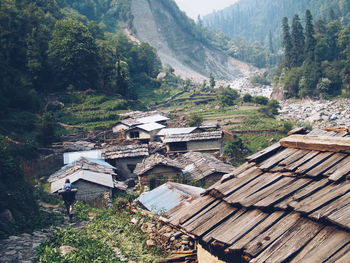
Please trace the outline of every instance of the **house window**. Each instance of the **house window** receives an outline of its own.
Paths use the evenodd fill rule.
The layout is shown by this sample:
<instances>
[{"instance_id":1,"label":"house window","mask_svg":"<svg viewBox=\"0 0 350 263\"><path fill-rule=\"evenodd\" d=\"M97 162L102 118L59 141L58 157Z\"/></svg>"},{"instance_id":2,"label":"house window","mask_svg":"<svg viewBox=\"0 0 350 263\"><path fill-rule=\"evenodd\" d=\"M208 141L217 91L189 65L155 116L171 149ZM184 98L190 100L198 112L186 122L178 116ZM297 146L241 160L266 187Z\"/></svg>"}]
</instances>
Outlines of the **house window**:
<instances>
[{"instance_id":1,"label":"house window","mask_svg":"<svg viewBox=\"0 0 350 263\"><path fill-rule=\"evenodd\" d=\"M185 142L176 142L174 143L170 143L169 145L170 151L187 151L187 143Z\"/></svg>"},{"instance_id":2,"label":"house window","mask_svg":"<svg viewBox=\"0 0 350 263\"><path fill-rule=\"evenodd\" d=\"M130 138L139 138L140 136L139 131L131 131L130 134Z\"/></svg>"},{"instance_id":3,"label":"house window","mask_svg":"<svg viewBox=\"0 0 350 263\"><path fill-rule=\"evenodd\" d=\"M134 164L128 164L127 167L130 172L133 173L134 169L135 171L136 165Z\"/></svg>"}]
</instances>

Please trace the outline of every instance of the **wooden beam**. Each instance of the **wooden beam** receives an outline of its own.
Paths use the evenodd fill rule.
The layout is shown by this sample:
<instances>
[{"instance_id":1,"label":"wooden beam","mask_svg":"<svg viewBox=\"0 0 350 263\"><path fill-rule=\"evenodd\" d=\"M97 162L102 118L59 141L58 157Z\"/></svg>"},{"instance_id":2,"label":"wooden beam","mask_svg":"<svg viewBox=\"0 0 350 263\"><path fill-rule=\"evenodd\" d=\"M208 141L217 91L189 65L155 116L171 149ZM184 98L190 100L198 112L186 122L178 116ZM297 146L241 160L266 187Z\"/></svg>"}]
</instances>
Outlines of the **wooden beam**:
<instances>
[{"instance_id":1,"label":"wooden beam","mask_svg":"<svg viewBox=\"0 0 350 263\"><path fill-rule=\"evenodd\" d=\"M320 136L298 135L292 135L285 138L280 141L281 146L288 148L320 151L343 152L350 153L350 138L339 137L329 136Z\"/></svg>"}]
</instances>

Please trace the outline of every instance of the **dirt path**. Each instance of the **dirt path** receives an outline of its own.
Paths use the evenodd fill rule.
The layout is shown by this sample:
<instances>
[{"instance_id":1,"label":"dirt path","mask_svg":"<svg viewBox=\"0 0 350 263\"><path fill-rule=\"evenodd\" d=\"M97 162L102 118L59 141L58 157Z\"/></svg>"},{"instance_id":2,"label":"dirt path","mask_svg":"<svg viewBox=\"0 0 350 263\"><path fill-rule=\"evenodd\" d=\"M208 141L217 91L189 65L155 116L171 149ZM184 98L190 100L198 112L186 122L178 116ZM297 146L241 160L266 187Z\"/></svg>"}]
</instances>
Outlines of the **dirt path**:
<instances>
[{"instance_id":1,"label":"dirt path","mask_svg":"<svg viewBox=\"0 0 350 263\"><path fill-rule=\"evenodd\" d=\"M62 225L54 226L38 231L34 231L32 234L26 233L15 236L11 236L7 239L3 240L0 240L0 263L29 263L34 262L35 254L35 249L41 244L46 241L50 239L55 229L67 226L70 226L74 228L79 228L83 227L87 223L80 221L76 221L71 224L68 220L66 216L64 221ZM60 207L55 206L53 207L43 207L44 210L48 212L53 213L60 215L63 215L64 209Z\"/></svg>"}]
</instances>

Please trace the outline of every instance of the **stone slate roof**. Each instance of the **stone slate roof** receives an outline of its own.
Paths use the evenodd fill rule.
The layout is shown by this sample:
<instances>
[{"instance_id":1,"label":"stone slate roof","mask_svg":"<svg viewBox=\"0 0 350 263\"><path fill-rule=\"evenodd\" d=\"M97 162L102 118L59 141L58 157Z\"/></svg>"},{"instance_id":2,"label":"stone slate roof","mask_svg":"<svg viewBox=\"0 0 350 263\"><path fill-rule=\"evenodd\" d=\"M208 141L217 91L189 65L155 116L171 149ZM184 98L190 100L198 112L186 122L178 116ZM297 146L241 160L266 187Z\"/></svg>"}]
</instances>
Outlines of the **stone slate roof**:
<instances>
[{"instance_id":1,"label":"stone slate roof","mask_svg":"<svg viewBox=\"0 0 350 263\"><path fill-rule=\"evenodd\" d=\"M181 156L177 160L188 165L183 169L190 174L195 180L199 180L208 176L214 173L218 173L227 174L231 172L235 169L232 165L225 163L222 161L207 153L195 152L189 152Z\"/></svg>"},{"instance_id":2,"label":"stone slate roof","mask_svg":"<svg viewBox=\"0 0 350 263\"><path fill-rule=\"evenodd\" d=\"M83 157L82 158L63 167L58 171L53 174L48 178L48 182L52 183L52 182L65 178L70 175L80 170L86 170L94 172L98 172L101 173L114 175L115 174L114 169L115 169L112 165L102 163L100 160L97 161Z\"/></svg>"},{"instance_id":3,"label":"stone slate roof","mask_svg":"<svg viewBox=\"0 0 350 263\"><path fill-rule=\"evenodd\" d=\"M182 163L164 156L157 153L145 159L140 163L138 163L134 171L135 175L141 176L143 175L150 170L159 165L170 167L172 167L176 169L180 169L180 170L184 169L185 165Z\"/></svg>"},{"instance_id":4,"label":"stone slate roof","mask_svg":"<svg viewBox=\"0 0 350 263\"><path fill-rule=\"evenodd\" d=\"M221 131L214 131L210 132L206 132L196 133L185 134L169 135L165 137L164 142L164 143L183 142L193 141L210 140L217 140L222 138L223 134L223 132Z\"/></svg>"},{"instance_id":5,"label":"stone slate roof","mask_svg":"<svg viewBox=\"0 0 350 263\"><path fill-rule=\"evenodd\" d=\"M293 263L312 262L333 262L342 263L349 262L350 254L350 184L347 177L350 172L350 136L347 130L328 131L322 130L315 130L306 135L292 135L272 146L248 158L247 162L209 188L204 195L188 207L166 215L165 221L196 237L212 253L224 260L235 259L239 262L289 262Z\"/></svg>"},{"instance_id":6,"label":"stone slate roof","mask_svg":"<svg viewBox=\"0 0 350 263\"><path fill-rule=\"evenodd\" d=\"M110 188L114 188L115 186L112 175L99 172L95 172L87 170L79 170L63 178L57 180L51 183L51 192L54 193L62 189L64 185L66 179L69 179L72 184L80 180L88 181L89 182L100 185Z\"/></svg>"},{"instance_id":7,"label":"stone slate roof","mask_svg":"<svg viewBox=\"0 0 350 263\"><path fill-rule=\"evenodd\" d=\"M107 146L102 154L103 158L106 159L115 159L128 158L141 157L145 157L149 156L148 145L146 144L134 144L136 145L118 146Z\"/></svg>"}]
</instances>

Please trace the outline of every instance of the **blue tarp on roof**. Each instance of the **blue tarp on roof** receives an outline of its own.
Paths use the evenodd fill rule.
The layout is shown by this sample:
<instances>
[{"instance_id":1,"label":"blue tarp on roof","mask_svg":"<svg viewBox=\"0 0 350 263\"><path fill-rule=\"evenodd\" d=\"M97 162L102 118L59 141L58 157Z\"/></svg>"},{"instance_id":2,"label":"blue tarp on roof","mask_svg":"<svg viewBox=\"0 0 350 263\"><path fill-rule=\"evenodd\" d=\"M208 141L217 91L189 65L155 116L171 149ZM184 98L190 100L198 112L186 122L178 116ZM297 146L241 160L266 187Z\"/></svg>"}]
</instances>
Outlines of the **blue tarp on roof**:
<instances>
[{"instance_id":1,"label":"blue tarp on roof","mask_svg":"<svg viewBox=\"0 0 350 263\"><path fill-rule=\"evenodd\" d=\"M205 191L203 188L195 187L187 185L169 182L141 195L138 199L139 202L150 211L157 214L161 214L167 212L172 209L182 205L188 204L198 197Z\"/></svg>"}]
</instances>

